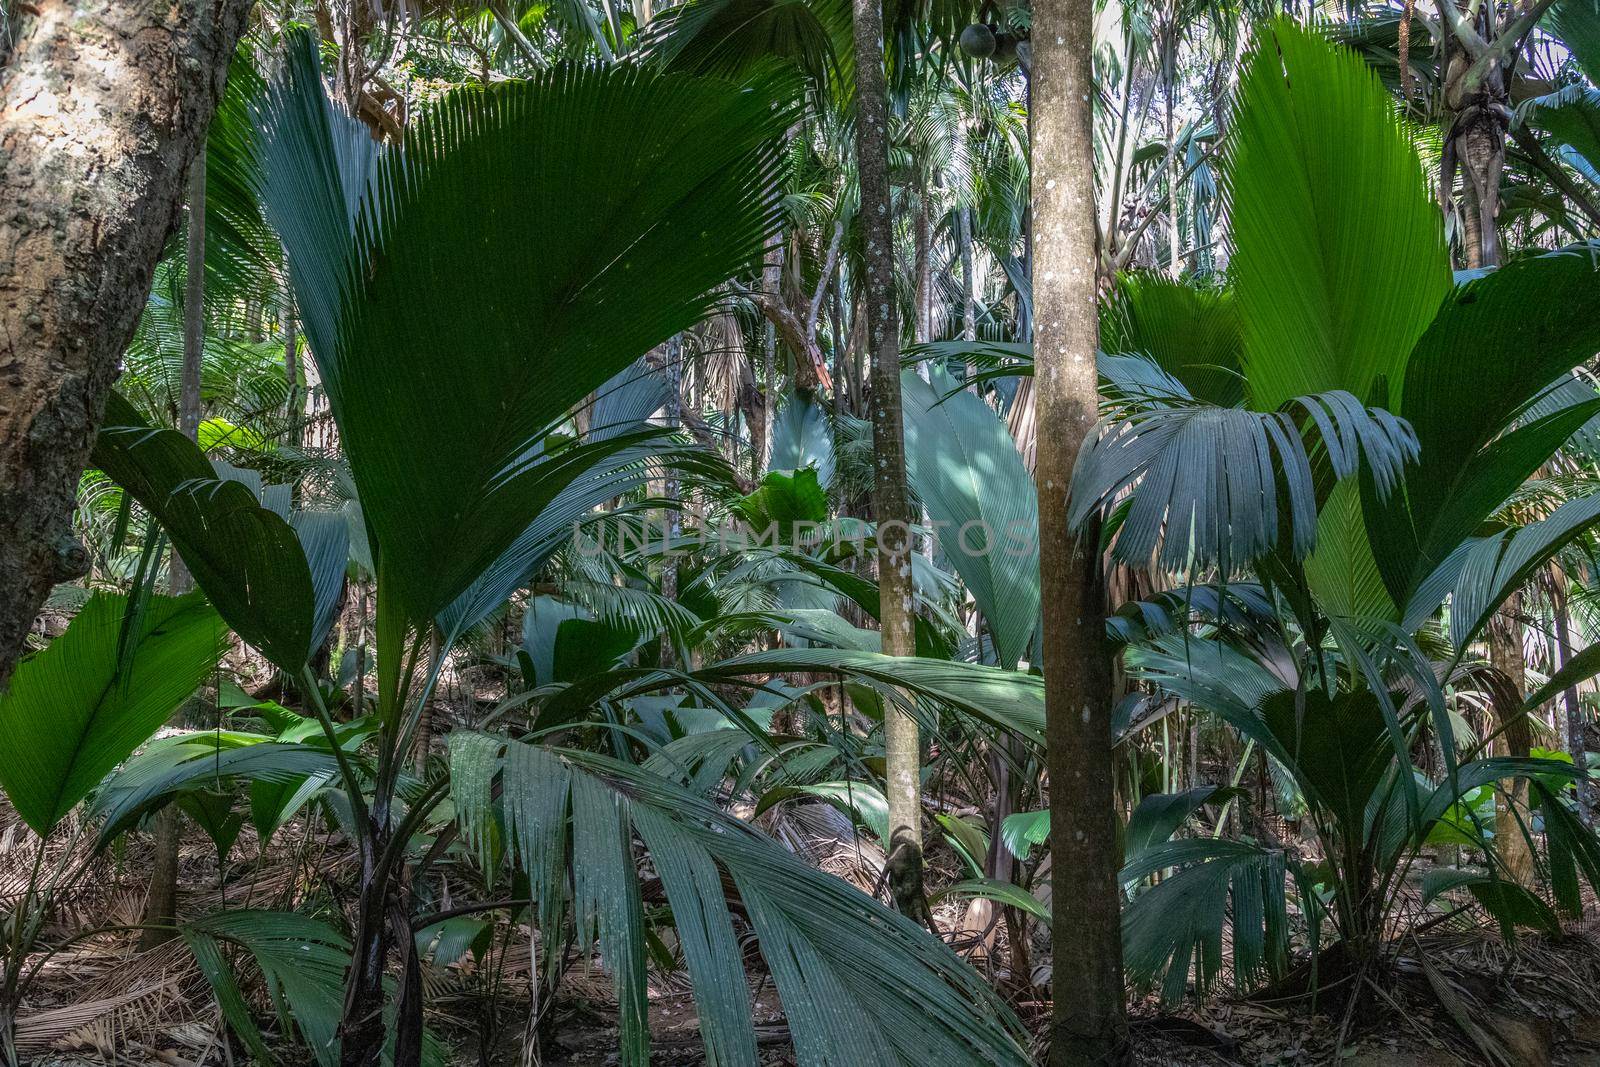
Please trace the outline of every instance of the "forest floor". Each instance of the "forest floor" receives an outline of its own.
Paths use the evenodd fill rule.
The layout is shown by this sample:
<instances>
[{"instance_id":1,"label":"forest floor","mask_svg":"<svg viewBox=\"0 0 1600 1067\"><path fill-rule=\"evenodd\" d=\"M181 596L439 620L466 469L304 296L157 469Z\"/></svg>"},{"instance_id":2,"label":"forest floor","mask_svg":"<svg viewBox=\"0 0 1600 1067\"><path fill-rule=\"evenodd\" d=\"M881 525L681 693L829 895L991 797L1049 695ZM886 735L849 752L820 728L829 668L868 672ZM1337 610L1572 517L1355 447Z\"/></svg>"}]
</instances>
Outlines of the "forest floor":
<instances>
[{"instance_id":1,"label":"forest floor","mask_svg":"<svg viewBox=\"0 0 1600 1067\"><path fill-rule=\"evenodd\" d=\"M1140 1067L1258 1067L1281 1064L1335 1064L1353 1067L1437 1067L1475 1063L1527 1067L1600 1065L1600 922L1575 925L1562 940L1526 934L1510 949L1493 929L1431 935L1398 951L1392 968L1348 1020L1343 997L1325 996L1320 1013L1299 1005L1217 996L1202 1006L1162 1012L1152 1002L1136 1007L1131 1030ZM48 1049L35 1047L34 1067L104 1064L222 1067L244 1061L221 1050L207 994L176 947L136 958L125 943L118 958L73 957L31 1001L33 1025L52 1020L59 1030ZM430 1024L452 1049L452 1067L518 1065L526 1016L525 983L516 982L516 961L508 960L509 983L496 1000L475 984L470 963L457 974L435 976ZM608 979L596 967L567 974L540 1047L546 1067L608 1067L617 1063L615 1009ZM651 994L652 1064L658 1067L696 1067L704 1063L692 996L685 984L669 976L653 982ZM795 1063L781 1009L768 981L755 990L755 1024L764 1067ZM1048 1005L1032 1000L1018 1006L1026 1023L1042 1032Z\"/></svg>"},{"instance_id":2,"label":"forest floor","mask_svg":"<svg viewBox=\"0 0 1600 1067\"><path fill-rule=\"evenodd\" d=\"M1204 1004L1166 1011L1150 1000L1134 1009L1132 1035L1140 1067L1260 1067L1277 1064L1331 1064L1373 1067L1438 1067L1469 1062L1525 1067L1600 1065L1600 918L1590 918L1558 939L1524 933L1509 947L1494 928L1444 924L1393 945L1388 967L1351 1011L1343 988L1324 994L1316 1006L1267 994L1240 1000L1219 989ZM24 1006L19 1032L29 1067L105 1064L176 1067L233 1067L248 1060L241 1051L223 1049L211 992L181 943L137 955L131 935L112 933L86 941L50 960ZM182 911L188 915L245 907L336 906L348 896L354 872L352 852L340 836L296 821L283 829L265 855L249 855L242 845L219 883L216 850L198 830L186 837L182 853ZM451 1067L512 1067L520 1062L527 1009L531 948L525 937L492 947L493 958L430 969L425 980L431 1027L451 1049ZM609 980L591 960L573 960L540 1035L545 1067L606 1067L617 1062L616 1007ZM824 803L776 807L761 818L762 828L817 867L847 879L869 893L880 887L883 853L855 833L848 818ZM92 863L79 887L61 901L47 941L96 926L139 923L149 868L149 840L140 834ZM656 974L651 985L652 1065L691 1067L704 1063L692 994L682 974ZM793 1052L779 1000L753 949L747 960L757 1037L764 1067L793 1064ZM0 898L34 855L21 824L0 800ZM1042 1039L1048 1012L1042 988L992 974L1028 1026ZM947 848L930 848L930 888L958 880L960 868ZM1033 938L1031 976L1047 985L1047 937ZM948 897L935 912L941 930L956 931L963 918ZM994 949L996 961L1010 956L1002 923ZM285 1052L285 1067L301 1067L294 1053ZM1590 916L1600 916L1600 902L1588 901Z\"/></svg>"}]
</instances>

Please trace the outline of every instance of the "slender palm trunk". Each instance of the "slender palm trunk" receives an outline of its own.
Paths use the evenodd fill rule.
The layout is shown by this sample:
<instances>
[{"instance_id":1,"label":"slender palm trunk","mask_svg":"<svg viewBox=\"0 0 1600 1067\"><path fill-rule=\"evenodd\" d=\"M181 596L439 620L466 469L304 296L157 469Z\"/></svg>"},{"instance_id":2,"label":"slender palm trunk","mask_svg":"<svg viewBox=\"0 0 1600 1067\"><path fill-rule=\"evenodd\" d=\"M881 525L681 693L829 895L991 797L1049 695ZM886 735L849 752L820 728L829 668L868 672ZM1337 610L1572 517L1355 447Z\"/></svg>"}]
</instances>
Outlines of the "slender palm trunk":
<instances>
[{"instance_id":1,"label":"slender palm trunk","mask_svg":"<svg viewBox=\"0 0 1600 1067\"><path fill-rule=\"evenodd\" d=\"M1117 874L1119 863L1110 723L1112 671L1104 629L1104 589L1095 528L1074 536L1066 521L1067 490L1077 454L1097 421L1097 263L1092 114L1092 0L1040 0L1034 7L1031 102L1035 384L1039 435L1037 446L1043 611L1043 663L1046 697L1053 895L1051 1065L1063 1067L1125 1063L1127 1050Z\"/></svg>"},{"instance_id":2,"label":"slender palm trunk","mask_svg":"<svg viewBox=\"0 0 1600 1067\"><path fill-rule=\"evenodd\" d=\"M974 264L971 207L962 207L958 213L958 234L962 281L963 302L962 307L962 339L969 341L975 340L976 324L975 269Z\"/></svg>"},{"instance_id":3,"label":"slender palm trunk","mask_svg":"<svg viewBox=\"0 0 1600 1067\"><path fill-rule=\"evenodd\" d=\"M1578 815L1585 826L1592 825L1593 818L1584 729L1584 717L1575 683L1567 687L1563 694L1566 751L1572 758L1577 777L1575 787ZM1555 637L1559 659L1557 669L1565 667L1572 657L1569 614L1566 593L1566 575L1555 568L1552 588L1553 592Z\"/></svg>"},{"instance_id":4,"label":"slender palm trunk","mask_svg":"<svg viewBox=\"0 0 1600 1067\"><path fill-rule=\"evenodd\" d=\"M201 377L204 341L206 164L203 144L189 172L185 291L183 314L183 357L177 429L192 440L197 440L201 402ZM176 918L178 864L180 840L180 815L175 805L168 805L154 818L154 855L144 920L149 926L143 931L140 944L143 949L153 948L171 938L170 926ZM187 592L194 586L192 578L175 548L171 554L170 590L175 596ZM181 706L174 716L173 725L181 725L183 712Z\"/></svg>"},{"instance_id":5,"label":"slender palm trunk","mask_svg":"<svg viewBox=\"0 0 1600 1067\"><path fill-rule=\"evenodd\" d=\"M1521 703L1526 690L1526 672L1522 643L1521 594L1516 592L1506 603L1488 628L1488 639L1491 664L1503 675L1507 685L1495 690L1491 704L1499 733L1492 744L1495 755L1527 757L1531 750L1531 731ZM1527 836L1531 831L1531 814L1528 807L1529 788L1526 779L1518 778L1502 783L1507 791L1496 799L1495 851L1506 866L1508 876L1523 885L1532 886L1535 863Z\"/></svg>"},{"instance_id":6,"label":"slender palm trunk","mask_svg":"<svg viewBox=\"0 0 1600 1067\"><path fill-rule=\"evenodd\" d=\"M776 359L777 333L775 324L768 317L764 321L763 344L763 378L758 387L764 399L761 410L762 438L760 445L755 448L753 477L759 479L766 469L770 450L778 396ZM763 264L762 281L763 292L773 301L782 301L781 284L784 250L782 233L772 235Z\"/></svg>"},{"instance_id":7,"label":"slender palm trunk","mask_svg":"<svg viewBox=\"0 0 1600 1067\"><path fill-rule=\"evenodd\" d=\"M885 654L907 656L915 653L913 604L899 360L900 336L894 289L894 247L888 161L887 93L880 0L853 0L857 109L856 129L862 217L865 229L865 307L870 357L870 409L874 435L875 475L872 510L878 525L878 560L882 649ZM885 709L884 732L890 832L889 883L898 907L916 920L931 920L922 887L920 743L916 720L893 703Z\"/></svg>"},{"instance_id":8,"label":"slender palm trunk","mask_svg":"<svg viewBox=\"0 0 1600 1067\"><path fill-rule=\"evenodd\" d=\"M914 340L918 345L932 340L932 225L926 191L919 189L917 213L914 222L914 265L916 282ZM928 373L925 364L919 364L919 371L924 377Z\"/></svg>"},{"instance_id":9,"label":"slender palm trunk","mask_svg":"<svg viewBox=\"0 0 1600 1067\"><path fill-rule=\"evenodd\" d=\"M1176 67L1178 42L1175 29L1169 27L1164 48L1163 63L1165 131L1167 143L1167 170L1169 238L1169 275L1175 279L1181 277L1182 267L1179 192L1180 166L1175 150L1175 94L1177 90L1177 74Z\"/></svg>"}]
</instances>

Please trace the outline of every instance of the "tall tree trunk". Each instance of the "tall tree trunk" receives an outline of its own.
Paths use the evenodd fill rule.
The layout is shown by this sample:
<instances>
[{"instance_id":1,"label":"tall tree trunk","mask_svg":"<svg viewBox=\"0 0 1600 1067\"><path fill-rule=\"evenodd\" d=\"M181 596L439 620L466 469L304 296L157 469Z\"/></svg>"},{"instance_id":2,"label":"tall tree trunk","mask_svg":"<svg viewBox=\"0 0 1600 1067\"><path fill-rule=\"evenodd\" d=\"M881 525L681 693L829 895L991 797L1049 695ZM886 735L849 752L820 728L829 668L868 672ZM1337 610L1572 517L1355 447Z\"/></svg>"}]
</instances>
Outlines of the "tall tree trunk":
<instances>
[{"instance_id":1,"label":"tall tree trunk","mask_svg":"<svg viewBox=\"0 0 1600 1067\"><path fill-rule=\"evenodd\" d=\"M1591 787L1587 766L1586 742L1584 732L1584 718L1576 684L1567 686L1563 694L1566 750L1572 758L1577 777L1575 787L1578 814L1584 826L1591 826L1593 821ZM1565 667L1572 657L1569 610L1567 606L1566 575L1558 568L1553 568L1552 581L1555 637L1559 659L1557 669Z\"/></svg>"},{"instance_id":2,"label":"tall tree trunk","mask_svg":"<svg viewBox=\"0 0 1600 1067\"><path fill-rule=\"evenodd\" d=\"M1035 385L1038 422L1037 463L1048 767L1050 780L1053 980L1049 1062L1055 1067L1124 1063L1127 1050L1117 873L1120 868L1111 737L1111 654L1104 631L1104 592L1096 528L1075 537L1067 524L1067 491L1078 452L1097 421L1097 263L1092 114L1092 0L1037 0L1034 11L1031 100Z\"/></svg>"},{"instance_id":3,"label":"tall tree trunk","mask_svg":"<svg viewBox=\"0 0 1600 1067\"><path fill-rule=\"evenodd\" d=\"M1526 673L1522 644L1521 593L1514 593L1491 621L1488 637L1491 664L1499 673L1503 684L1492 687L1491 706L1500 732L1493 742L1493 752L1500 756L1527 757L1531 749L1531 731L1522 705L1526 690ZM1528 802L1529 789L1526 779L1518 778L1501 783L1506 791L1496 799L1495 832L1495 851L1504 863L1509 877L1526 887L1533 884L1534 862L1528 838L1532 825Z\"/></svg>"},{"instance_id":4,"label":"tall tree trunk","mask_svg":"<svg viewBox=\"0 0 1600 1067\"><path fill-rule=\"evenodd\" d=\"M206 164L203 144L190 170L188 185L188 213L185 264L186 271L183 316L183 354L177 430L197 442L201 411L201 382L204 344ZM170 940L177 913L178 875L181 817L176 806L169 804L156 815L153 835L154 855L144 917L147 927L140 937L140 949L151 949ZM172 595L181 595L193 588L193 579L175 547L171 554L169 584ZM181 727L184 711L181 705L171 723Z\"/></svg>"},{"instance_id":5,"label":"tall tree trunk","mask_svg":"<svg viewBox=\"0 0 1600 1067\"><path fill-rule=\"evenodd\" d=\"M963 304L962 309L962 338L968 342L976 339L976 312L975 279L971 207L962 207L958 213L958 228L959 251L962 275Z\"/></svg>"},{"instance_id":6,"label":"tall tree trunk","mask_svg":"<svg viewBox=\"0 0 1600 1067\"><path fill-rule=\"evenodd\" d=\"M762 408L762 436L760 445L755 448L753 476L757 481L763 476L768 464L778 397L776 360L777 338L777 326L769 316L764 323L763 342L763 377L759 385L764 401ZM784 246L781 232L774 234L769 243L763 264L762 291L766 299L782 307L781 283L784 258Z\"/></svg>"},{"instance_id":7,"label":"tall tree trunk","mask_svg":"<svg viewBox=\"0 0 1600 1067\"><path fill-rule=\"evenodd\" d=\"M894 246L888 162L887 95L880 0L853 0L857 110L856 133L862 216L865 227L865 307L870 357L870 405L875 461L873 516L878 525L878 572L883 653L908 657L915 652L909 525L901 402L899 325L894 288ZM885 708L884 726L888 814L891 839L888 859L889 883L899 909L916 920L932 922L922 887L920 743L916 720L891 701Z\"/></svg>"},{"instance_id":8,"label":"tall tree trunk","mask_svg":"<svg viewBox=\"0 0 1600 1067\"><path fill-rule=\"evenodd\" d=\"M1175 95L1177 87L1177 74L1176 67L1178 43L1176 29L1169 26L1163 46L1162 66L1165 128L1167 147L1166 178L1168 193L1169 251L1169 275L1176 280L1181 276L1182 268L1179 196L1180 164L1175 149Z\"/></svg>"},{"instance_id":9,"label":"tall tree trunk","mask_svg":"<svg viewBox=\"0 0 1600 1067\"><path fill-rule=\"evenodd\" d=\"M248 6L244 0L184 0L163 6L128 0L39 0L11 8L11 49L0 44L0 310L0 598L0 688L7 684L24 638L53 583L84 574L88 558L70 531L75 495L122 354L148 295L153 267L181 206L185 175L215 108Z\"/></svg>"},{"instance_id":10,"label":"tall tree trunk","mask_svg":"<svg viewBox=\"0 0 1600 1067\"><path fill-rule=\"evenodd\" d=\"M926 190L919 189L917 199L917 211L914 221L915 313L913 335L915 343L924 344L932 339L932 224ZM923 362L919 367L919 373L925 377L928 372Z\"/></svg>"}]
</instances>

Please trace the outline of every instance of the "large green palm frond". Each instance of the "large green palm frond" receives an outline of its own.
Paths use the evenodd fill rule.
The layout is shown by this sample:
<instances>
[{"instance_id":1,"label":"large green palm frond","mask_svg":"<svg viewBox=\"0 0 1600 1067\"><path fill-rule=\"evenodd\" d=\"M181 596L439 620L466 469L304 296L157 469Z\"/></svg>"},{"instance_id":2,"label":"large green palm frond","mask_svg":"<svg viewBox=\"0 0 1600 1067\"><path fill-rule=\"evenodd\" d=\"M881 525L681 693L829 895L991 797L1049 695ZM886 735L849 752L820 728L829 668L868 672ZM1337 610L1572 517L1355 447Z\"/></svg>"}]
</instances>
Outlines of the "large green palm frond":
<instances>
[{"instance_id":1,"label":"large green palm frond","mask_svg":"<svg viewBox=\"0 0 1600 1067\"><path fill-rule=\"evenodd\" d=\"M1240 370L1242 339L1238 308L1229 290L1187 284L1153 272L1137 272L1121 276L1102 312L1100 346L1105 353L1143 354L1180 381L1194 398L1222 406L1235 406L1243 400L1244 383Z\"/></svg>"},{"instance_id":2,"label":"large green palm frond","mask_svg":"<svg viewBox=\"0 0 1600 1067\"><path fill-rule=\"evenodd\" d=\"M1420 162L1403 131L1392 100L1357 55L1285 20L1266 25L1245 65L1225 172L1235 246L1232 267L1244 339L1242 358L1253 406L1269 410L1295 396L1339 387L1373 402L1372 387L1384 376L1393 382L1452 284L1439 210L1429 199Z\"/></svg>"},{"instance_id":3,"label":"large green palm frond","mask_svg":"<svg viewBox=\"0 0 1600 1067\"><path fill-rule=\"evenodd\" d=\"M263 196L288 250L295 288L371 533L380 580L393 606L414 624L434 617L504 553L544 503L601 457L598 441L547 457L539 442L572 406L647 350L698 320L715 285L755 262L775 218L773 142L793 115L796 81L770 74L746 85L636 68L562 68L519 82L451 94L411 129L405 149L370 159L323 96L308 42L301 40L287 73L268 90L263 113Z\"/></svg>"},{"instance_id":4,"label":"large green palm frond","mask_svg":"<svg viewBox=\"0 0 1600 1067\"><path fill-rule=\"evenodd\" d=\"M1095 512L1113 506L1131 489L1131 500L1117 528L1113 554L1130 565L1145 566L1156 560L1161 568L1174 572L1217 564L1226 572L1281 548L1302 559L1319 543L1318 507L1329 497L1331 482L1364 470L1377 491L1386 495L1396 484L1406 463L1416 458L1416 443L1408 425L1381 408L1364 408L1354 395L1340 389L1292 399L1276 412L1197 403L1178 380L1144 359L1102 356L1101 367L1114 401L1121 398L1128 414L1089 442L1074 470L1070 521L1081 525Z\"/></svg>"},{"instance_id":5,"label":"large green palm frond","mask_svg":"<svg viewBox=\"0 0 1600 1067\"><path fill-rule=\"evenodd\" d=\"M1225 171L1235 253L1231 263L1243 332L1242 362L1251 406L1268 411L1297 395L1344 388L1366 403L1386 404L1387 396L1373 391L1386 379L1392 388L1414 343L1423 333L1452 282L1439 212L1427 195L1421 165L1400 123L1392 100L1358 55L1284 19L1264 26L1242 76ZM1341 486L1324 505L1319 521L1318 550L1305 566L1313 588L1327 610L1338 617L1388 617L1394 613L1361 522L1359 492L1353 483Z\"/></svg>"},{"instance_id":6,"label":"large green palm frond","mask_svg":"<svg viewBox=\"0 0 1600 1067\"><path fill-rule=\"evenodd\" d=\"M850 6L840 0L697 0L667 9L650 24L643 47L648 56L668 69L739 78L762 64L777 60L793 63L819 85L833 82L842 89L848 84L853 66Z\"/></svg>"},{"instance_id":7,"label":"large green palm frond","mask_svg":"<svg viewBox=\"0 0 1600 1067\"><path fill-rule=\"evenodd\" d=\"M1600 90L1578 83L1569 83L1553 92L1528 99L1518 106L1516 122L1527 122L1549 134L1559 146L1555 154L1591 183L1600 184Z\"/></svg>"},{"instance_id":8,"label":"large green palm frond","mask_svg":"<svg viewBox=\"0 0 1600 1067\"><path fill-rule=\"evenodd\" d=\"M724 1067L754 1067L758 1062L742 958L730 911L736 907L753 929L785 1007L801 1064L1026 1064L1018 1022L988 984L921 928L839 879L813 869L769 839L692 793L648 771L593 754L541 748L487 735L473 735L476 740L457 742L463 761L481 762L485 773L462 776L454 797L466 840L486 838L498 814L515 859L528 876L546 923L559 916L567 896L565 870L570 847L573 871L571 903L583 943L597 936L621 1003L620 1062L631 1067L648 1063L642 906L635 864L633 837L643 841L666 891L697 1001L709 1061ZM497 806L490 785L497 776L503 785Z\"/></svg>"},{"instance_id":9,"label":"large green palm frond","mask_svg":"<svg viewBox=\"0 0 1600 1067\"><path fill-rule=\"evenodd\" d=\"M490 615L560 550L572 543L583 521L598 505L634 490L647 475L656 477L669 469L686 484L732 485L731 475L720 456L671 440L666 431L635 428L622 440L617 432L603 436L603 442L617 441L621 448L602 447L596 460L565 484L495 560L435 618L448 644Z\"/></svg>"},{"instance_id":10,"label":"large green palm frond","mask_svg":"<svg viewBox=\"0 0 1600 1067\"><path fill-rule=\"evenodd\" d=\"M258 967L285 1032L298 1028L321 1067L331 1067L338 1062L337 1028L341 1013L343 976L349 965L350 946L346 938L320 920L296 913L245 909L219 912L182 925L180 934L213 991L227 1024L261 1064L276 1061L241 991L239 961L224 955L223 945L234 946L247 952Z\"/></svg>"},{"instance_id":11,"label":"large green palm frond","mask_svg":"<svg viewBox=\"0 0 1600 1067\"><path fill-rule=\"evenodd\" d=\"M302 728L299 741L275 741L264 735L218 731L175 735L152 744L106 780L95 793L89 817L97 824L97 840L101 848L153 811L188 792L236 780L250 783L253 804L286 800L304 786L313 794L340 773L335 756L318 735ZM268 818L284 810L281 803L275 811L252 811L252 819L264 842L278 827ZM340 725L341 744L353 748L370 733L369 724L362 723L354 729Z\"/></svg>"},{"instance_id":12,"label":"large green palm frond","mask_svg":"<svg viewBox=\"0 0 1600 1067\"><path fill-rule=\"evenodd\" d=\"M285 498L274 501L280 511L262 501L258 474L212 463L191 440L174 430L150 427L124 398L112 393L91 460L136 499L162 524L200 587L239 636L284 670L296 672L303 667L329 628L342 583L348 543L344 524L306 513L291 521Z\"/></svg>"},{"instance_id":13,"label":"large green palm frond","mask_svg":"<svg viewBox=\"0 0 1600 1067\"><path fill-rule=\"evenodd\" d=\"M253 183L254 113L265 84L253 46L243 41L229 64L227 86L206 134L205 254L207 303L229 302L283 310L282 246L264 217Z\"/></svg>"},{"instance_id":14,"label":"large green palm frond","mask_svg":"<svg viewBox=\"0 0 1600 1067\"><path fill-rule=\"evenodd\" d=\"M1600 400L1592 390L1575 390L1575 401L1513 424L1565 374L1600 351L1600 320L1591 310L1600 299L1600 272L1591 256L1578 251L1522 259L1460 286L1452 293L1410 355L1402 379L1394 383L1394 410L1411 424L1421 448L1417 466L1407 473L1404 492L1381 502L1370 492L1364 494L1364 508L1380 571L1397 605L1410 604L1421 583L1498 510L1524 480L1549 461L1559 447L1600 411Z\"/></svg>"},{"instance_id":15,"label":"large green palm frond","mask_svg":"<svg viewBox=\"0 0 1600 1067\"><path fill-rule=\"evenodd\" d=\"M1280 975L1287 966L1289 925L1285 894L1286 865L1283 852L1248 842L1192 837L1173 839L1173 835L1202 805L1221 802L1236 791L1203 785L1179 794L1155 794L1141 801L1126 826L1127 858L1119 879L1131 888L1157 872L1165 872L1160 881L1138 894L1123 912L1124 963L1135 986L1160 986L1164 1002L1175 1003L1184 997L1192 967L1196 992L1204 995L1223 968L1225 931L1231 921L1235 985L1242 990L1259 977Z\"/></svg>"},{"instance_id":16,"label":"large green palm frond","mask_svg":"<svg viewBox=\"0 0 1600 1067\"><path fill-rule=\"evenodd\" d=\"M747 717L717 694L730 686L762 691L771 675L797 672L833 675L876 689L887 699L915 698L923 709L948 709L1013 732L1036 745L1043 745L1044 720L1043 683L1038 676L978 664L917 657L890 657L875 651L844 647L779 648L744 654L686 671L625 666L580 678L541 697L540 722L567 722L586 716L597 703L618 703L668 690L689 690L742 725ZM773 625L788 615L762 613L763 625ZM730 621L748 623L747 616Z\"/></svg>"},{"instance_id":17,"label":"large green palm frond","mask_svg":"<svg viewBox=\"0 0 1600 1067\"><path fill-rule=\"evenodd\" d=\"M825 490L831 487L835 471L835 461L833 432L827 413L821 404L807 394L791 391L783 398L773 424L768 466L769 471L797 471L806 467L815 468L819 485Z\"/></svg>"},{"instance_id":18,"label":"large green palm frond","mask_svg":"<svg viewBox=\"0 0 1600 1067\"><path fill-rule=\"evenodd\" d=\"M1560 38L1591 83L1600 86L1600 19L1592 0L1558 0L1550 6L1545 18L1546 27Z\"/></svg>"},{"instance_id":19,"label":"large green palm frond","mask_svg":"<svg viewBox=\"0 0 1600 1067\"><path fill-rule=\"evenodd\" d=\"M939 532L939 549L963 580L982 613L1002 665L1010 667L1025 657L1039 620L1037 496L1032 479L1004 422L974 394L962 390L943 370L934 370L926 382L910 371L902 374L908 478Z\"/></svg>"},{"instance_id":20,"label":"large green palm frond","mask_svg":"<svg viewBox=\"0 0 1600 1067\"><path fill-rule=\"evenodd\" d=\"M0 693L0 784L23 820L42 838L117 765L148 739L205 678L224 650L225 626L199 592L176 598L153 597L130 608L128 597L96 592L62 635L18 665L7 692Z\"/></svg>"}]
</instances>

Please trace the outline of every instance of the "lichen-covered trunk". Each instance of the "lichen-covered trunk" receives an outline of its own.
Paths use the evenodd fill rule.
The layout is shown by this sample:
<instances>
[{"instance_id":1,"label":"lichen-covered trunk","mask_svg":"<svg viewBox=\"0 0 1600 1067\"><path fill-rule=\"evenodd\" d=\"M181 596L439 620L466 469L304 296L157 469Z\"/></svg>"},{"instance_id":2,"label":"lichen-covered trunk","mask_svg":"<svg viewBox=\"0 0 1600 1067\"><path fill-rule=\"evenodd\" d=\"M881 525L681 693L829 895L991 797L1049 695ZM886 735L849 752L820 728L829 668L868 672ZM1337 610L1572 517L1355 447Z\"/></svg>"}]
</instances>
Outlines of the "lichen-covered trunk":
<instances>
[{"instance_id":1,"label":"lichen-covered trunk","mask_svg":"<svg viewBox=\"0 0 1600 1067\"><path fill-rule=\"evenodd\" d=\"M1097 259L1092 116L1092 0L1038 0L1034 6L1031 101L1035 396L1037 411L1036 479L1039 495L1043 675L1045 682L1051 825L1053 999L1049 1062L1055 1067L1124 1063L1128 1059L1117 874L1120 864L1115 804L1111 725L1112 655L1105 638L1103 581L1096 528L1075 535L1067 521L1067 492L1078 453L1097 421Z\"/></svg>"},{"instance_id":2,"label":"lichen-covered trunk","mask_svg":"<svg viewBox=\"0 0 1600 1067\"><path fill-rule=\"evenodd\" d=\"M885 74L882 11L878 0L854 0L854 43L857 95L857 145L862 216L865 232L865 311L871 368L869 404L874 444L873 516L878 525L878 559L882 652L906 657L915 654L914 617L900 376L900 326L894 287L893 211L889 184L887 90ZM887 795L890 831L889 884L900 911L920 921L931 921L922 886L920 742L916 720L894 703L885 706L884 725Z\"/></svg>"},{"instance_id":3,"label":"lichen-covered trunk","mask_svg":"<svg viewBox=\"0 0 1600 1067\"><path fill-rule=\"evenodd\" d=\"M0 54L0 687L7 683L28 630L53 583L83 574L87 560L70 527L75 494L121 356L147 297L154 265L183 200L185 177L224 87L227 66L245 23L246 0L183 0L159 5L137 0L37 0L12 10L12 48Z\"/></svg>"}]
</instances>

